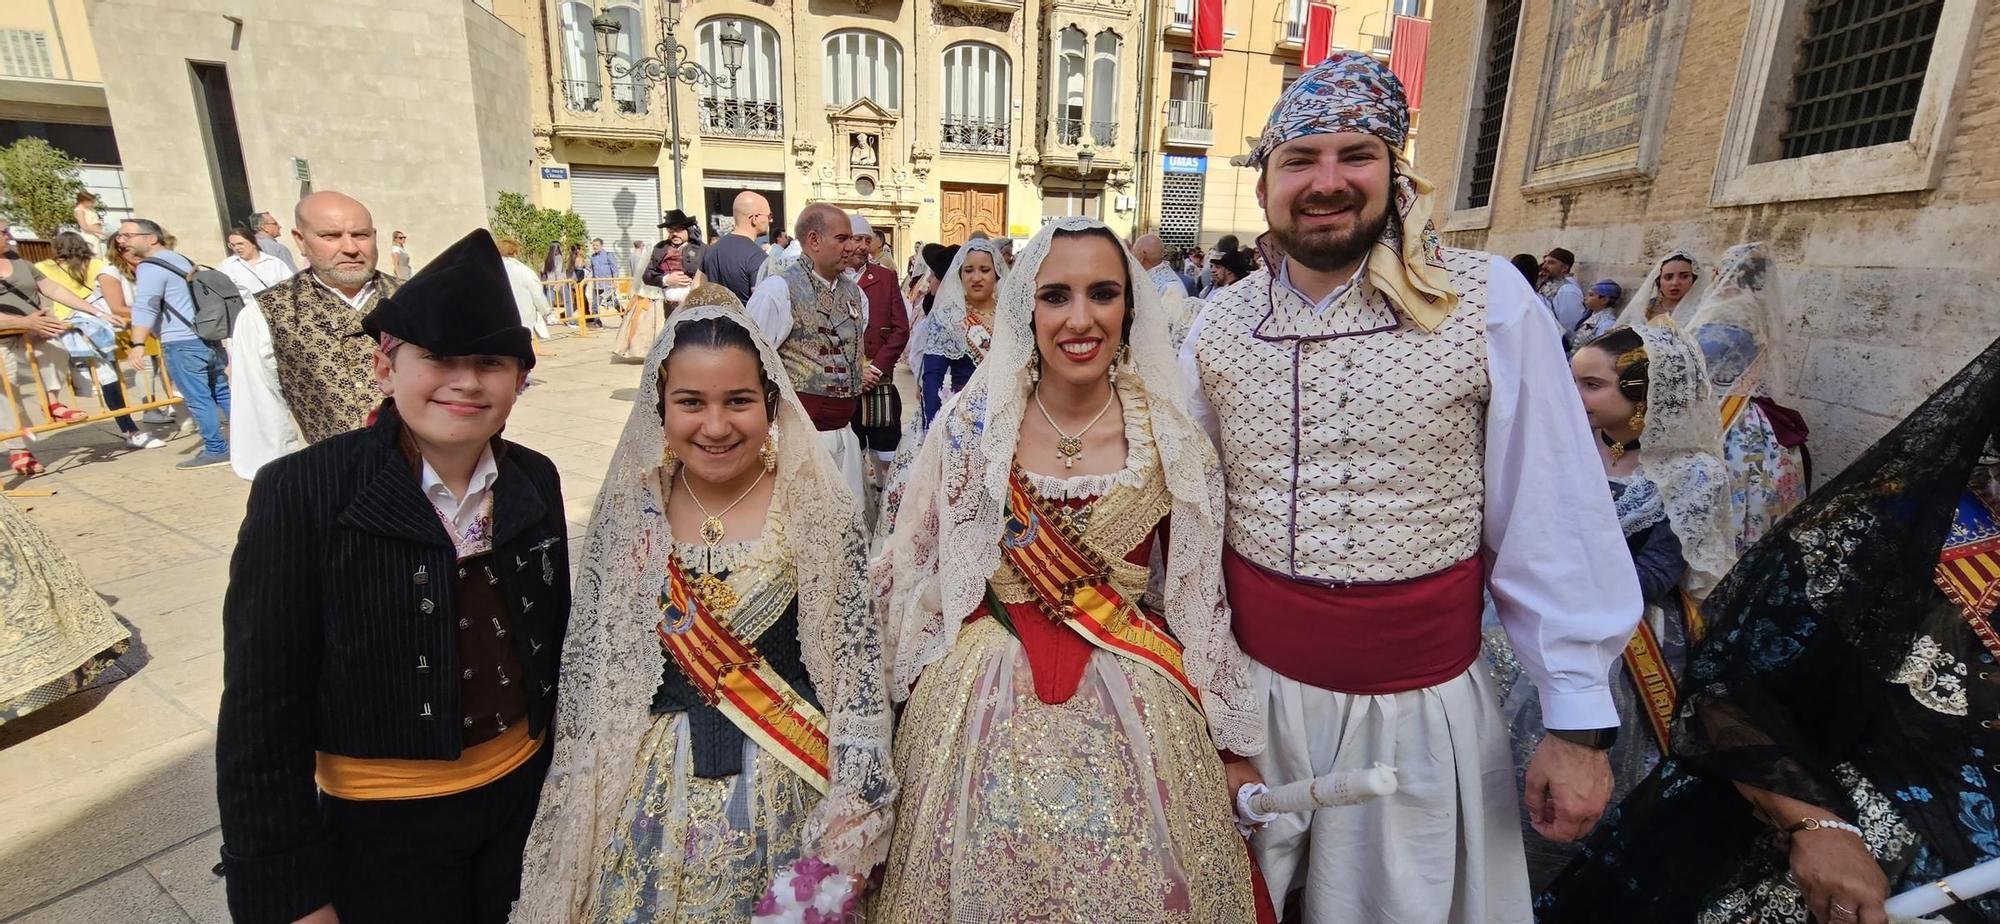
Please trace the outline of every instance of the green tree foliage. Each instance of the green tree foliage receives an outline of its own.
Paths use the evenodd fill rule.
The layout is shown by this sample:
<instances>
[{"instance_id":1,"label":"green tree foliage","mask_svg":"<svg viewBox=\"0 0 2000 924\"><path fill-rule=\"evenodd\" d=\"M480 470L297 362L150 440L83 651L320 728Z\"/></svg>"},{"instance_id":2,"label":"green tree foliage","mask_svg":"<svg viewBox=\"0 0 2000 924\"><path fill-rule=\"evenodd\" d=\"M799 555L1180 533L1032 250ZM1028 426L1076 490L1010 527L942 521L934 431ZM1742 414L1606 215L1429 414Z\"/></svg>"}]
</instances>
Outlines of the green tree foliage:
<instances>
[{"instance_id":1,"label":"green tree foliage","mask_svg":"<svg viewBox=\"0 0 2000 924\"><path fill-rule=\"evenodd\" d=\"M79 161L40 138L28 137L0 149L0 215L34 230L42 239L52 239L64 224L73 223L77 193L83 190Z\"/></svg>"},{"instance_id":2,"label":"green tree foliage","mask_svg":"<svg viewBox=\"0 0 2000 924\"><path fill-rule=\"evenodd\" d=\"M588 238L588 231L582 219L572 211L538 207L518 193L502 192L492 213L492 229L496 236L512 238L521 243L524 262L538 269L551 243L561 243L566 250L570 245L585 243Z\"/></svg>"}]
</instances>

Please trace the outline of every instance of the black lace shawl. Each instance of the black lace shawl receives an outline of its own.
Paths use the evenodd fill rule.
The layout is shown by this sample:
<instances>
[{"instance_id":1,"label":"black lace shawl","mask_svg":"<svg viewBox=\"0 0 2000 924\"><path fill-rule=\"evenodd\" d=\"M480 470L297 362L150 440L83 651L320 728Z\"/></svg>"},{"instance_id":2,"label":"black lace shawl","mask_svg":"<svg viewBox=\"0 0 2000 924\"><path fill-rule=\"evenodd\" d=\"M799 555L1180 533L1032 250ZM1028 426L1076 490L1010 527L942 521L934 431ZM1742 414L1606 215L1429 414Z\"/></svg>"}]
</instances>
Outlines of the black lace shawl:
<instances>
[{"instance_id":1,"label":"black lace shawl","mask_svg":"<svg viewBox=\"0 0 2000 924\"><path fill-rule=\"evenodd\" d=\"M1989 439L2000 432L2000 341L1995 342L1852 465L1800 505L1743 556L1702 607L1710 626L1683 681L1670 758L1607 817L1579 857L1536 902L1541 921L1692 921L1723 897L1735 900L1785 870L1786 858L1731 784L1736 781L1819 805L1887 833L1899 821L1907 828L1885 865L1897 890L2000 854L1992 798L2000 778L2000 736L1980 720L2000 718L2000 665L1996 665L1932 581L1950 521ZM1966 716L1952 716L1919 706L1898 676L1918 639L1927 639L1957 660L1971 704ZM1954 921L1988 920L1995 905L1954 910Z\"/></svg>"}]
</instances>

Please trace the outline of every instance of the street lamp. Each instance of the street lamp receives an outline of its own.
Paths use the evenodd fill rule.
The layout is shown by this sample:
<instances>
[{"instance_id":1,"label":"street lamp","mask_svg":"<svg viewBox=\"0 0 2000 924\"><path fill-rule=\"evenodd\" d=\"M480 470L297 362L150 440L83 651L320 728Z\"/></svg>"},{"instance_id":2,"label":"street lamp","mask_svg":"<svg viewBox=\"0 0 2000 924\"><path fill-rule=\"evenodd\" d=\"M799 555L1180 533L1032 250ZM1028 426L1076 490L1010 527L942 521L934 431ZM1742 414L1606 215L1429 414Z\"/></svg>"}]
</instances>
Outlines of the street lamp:
<instances>
[{"instance_id":1,"label":"street lamp","mask_svg":"<svg viewBox=\"0 0 2000 924\"><path fill-rule=\"evenodd\" d=\"M1082 198L1087 206L1088 201L1089 183L1091 169L1095 155L1094 149L1086 141L1078 150L1076 154L1083 194ZM1094 217L1102 218L1101 205L1099 209L1100 214Z\"/></svg>"},{"instance_id":2,"label":"street lamp","mask_svg":"<svg viewBox=\"0 0 2000 924\"><path fill-rule=\"evenodd\" d=\"M680 153L681 141L676 92L671 82L728 90L735 86L746 42L740 26L733 21L725 24L720 38L727 77L714 74L691 59L693 50L674 39L673 31L681 18L681 0L667 0L662 6L659 41L652 56L628 63L618 62L614 44L622 27L606 6L591 20L607 75L613 86L629 78L634 82L635 95L649 93L654 84L662 84L669 106L675 199L675 209L684 208Z\"/></svg>"}]
</instances>

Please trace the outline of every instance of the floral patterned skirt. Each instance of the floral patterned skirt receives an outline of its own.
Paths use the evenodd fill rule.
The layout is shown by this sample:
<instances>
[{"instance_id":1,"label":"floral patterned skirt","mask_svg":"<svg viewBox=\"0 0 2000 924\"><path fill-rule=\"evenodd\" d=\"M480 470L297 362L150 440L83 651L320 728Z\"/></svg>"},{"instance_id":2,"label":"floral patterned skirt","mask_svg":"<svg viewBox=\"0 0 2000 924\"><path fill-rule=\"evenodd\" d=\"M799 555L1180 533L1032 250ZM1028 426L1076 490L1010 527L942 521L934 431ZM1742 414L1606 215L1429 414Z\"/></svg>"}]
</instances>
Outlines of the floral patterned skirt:
<instances>
[{"instance_id":1,"label":"floral patterned skirt","mask_svg":"<svg viewBox=\"0 0 2000 924\"><path fill-rule=\"evenodd\" d=\"M1803 456L1799 448L1782 446L1766 414L1752 401L1743 407L1732 426L1723 434L1723 461L1730 476L1730 515L1737 538L1736 552L1740 555L1764 535L1781 518L1804 499L1807 489Z\"/></svg>"},{"instance_id":2,"label":"floral patterned skirt","mask_svg":"<svg viewBox=\"0 0 2000 924\"><path fill-rule=\"evenodd\" d=\"M964 626L950 655L924 672L897 734L896 765L903 778L895 839L870 921L975 924L1088 921L1103 924L1230 924L1255 920L1246 842L1235 832L1223 772L1204 719L1169 680L1107 652L1093 652L1078 692L1062 705L1041 702L1021 643L994 620L982 619Z\"/></svg>"},{"instance_id":3,"label":"floral patterned skirt","mask_svg":"<svg viewBox=\"0 0 2000 924\"><path fill-rule=\"evenodd\" d=\"M819 798L819 792L752 742L745 740L744 772L720 779L695 778L685 716L679 713L658 716L641 741L623 810L603 855L597 890L586 919L597 924L670 924L674 922L745 922L776 874L798 857L804 820Z\"/></svg>"}]
</instances>

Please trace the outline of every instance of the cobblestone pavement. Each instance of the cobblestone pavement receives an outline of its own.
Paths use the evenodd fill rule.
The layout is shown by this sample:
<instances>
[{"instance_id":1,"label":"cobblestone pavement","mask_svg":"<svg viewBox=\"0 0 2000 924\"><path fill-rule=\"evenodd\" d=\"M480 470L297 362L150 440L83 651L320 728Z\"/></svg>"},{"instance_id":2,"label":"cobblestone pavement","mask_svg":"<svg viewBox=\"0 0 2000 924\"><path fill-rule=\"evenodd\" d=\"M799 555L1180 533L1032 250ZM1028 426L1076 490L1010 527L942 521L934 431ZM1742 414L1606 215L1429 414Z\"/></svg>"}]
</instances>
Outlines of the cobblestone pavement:
<instances>
[{"instance_id":1,"label":"cobblestone pavement","mask_svg":"<svg viewBox=\"0 0 2000 924\"><path fill-rule=\"evenodd\" d=\"M35 446L50 474L5 486L56 492L52 496L13 498L75 559L133 634L132 650L120 665L127 675L0 728L0 922L26 924L69 922L227 922L222 881L209 871L219 856L213 742L222 678L221 600L248 486L225 467L176 472L172 465L200 449L195 435L173 439L166 450L128 451L109 422L50 435ZM579 539L635 395L640 367L607 361L615 330L545 343L532 386L514 409L507 437L551 456L560 467L572 536Z\"/></svg>"}]
</instances>

